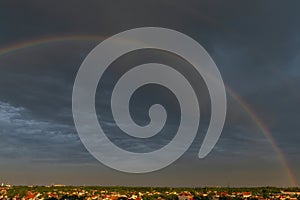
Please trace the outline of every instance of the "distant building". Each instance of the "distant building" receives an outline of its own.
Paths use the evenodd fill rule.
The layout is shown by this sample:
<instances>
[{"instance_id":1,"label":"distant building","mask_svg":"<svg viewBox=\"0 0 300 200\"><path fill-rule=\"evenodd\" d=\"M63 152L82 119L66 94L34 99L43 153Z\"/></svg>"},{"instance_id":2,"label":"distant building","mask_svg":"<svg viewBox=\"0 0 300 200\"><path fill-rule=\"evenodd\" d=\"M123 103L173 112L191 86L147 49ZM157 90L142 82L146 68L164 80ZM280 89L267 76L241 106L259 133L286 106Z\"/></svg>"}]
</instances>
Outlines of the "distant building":
<instances>
[{"instance_id":1,"label":"distant building","mask_svg":"<svg viewBox=\"0 0 300 200\"><path fill-rule=\"evenodd\" d=\"M181 200L193 200L193 195L192 195L188 192L182 192L184 193L180 193L178 196L178 199Z\"/></svg>"},{"instance_id":2,"label":"distant building","mask_svg":"<svg viewBox=\"0 0 300 200\"><path fill-rule=\"evenodd\" d=\"M243 198L248 198L252 196L251 192L243 192Z\"/></svg>"}]
</instances>

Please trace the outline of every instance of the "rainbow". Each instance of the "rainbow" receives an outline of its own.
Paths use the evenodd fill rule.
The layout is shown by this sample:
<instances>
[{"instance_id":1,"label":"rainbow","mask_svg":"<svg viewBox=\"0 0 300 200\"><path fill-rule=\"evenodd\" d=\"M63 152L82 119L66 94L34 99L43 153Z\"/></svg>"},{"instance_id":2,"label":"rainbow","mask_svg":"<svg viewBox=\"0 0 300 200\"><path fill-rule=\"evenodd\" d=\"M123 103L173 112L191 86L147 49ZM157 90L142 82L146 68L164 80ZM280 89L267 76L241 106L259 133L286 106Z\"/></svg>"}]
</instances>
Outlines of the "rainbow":
<instances>
[{"instance_id":1,"label":"rainbow","mask_svg":"<svg viewBox=\"0 0 300 200\"><path fill-rule=\"evenodd\" d=\"M29 48L34 47L40 46L47 45L50 43L54 43L70 41L93 41L98 42L102 41L108 37L101 36L89 35L65 35L67 36L49 37L43 37L38 39L27 41L15 43L4 47L0 47L0 56L2 56L10 54L16 51L20 51L20 50Z\"/></svg>"},{"instance_id":2,"label":"rainbow","mask_svg":"<svg viewBox=\"0 0 300 200\"><path fill-rule=\"evenodd\" d=\"M277 154L282 166L285 170L287 176L288 176L291 186L297 186L297 183L289 166L286 160L284 155L270 132L263 122L246 101L243 99L235 92L229 87L227 85L226 90L238 103L239 103L249 116L254 123L256 124L263 134L267 139L271 145L276 154Z\"/></svg>"},{"instance_id":3,"label":"rainbow","mask_svg":"<svg viewBox=\"0 0 300 200\"><path fill-rule=\"evenodd\" d=\"M291 186L297 186L297 183L289 166L286 160L284 155L274 139L271 133L259 117L244 99L243 99L235 92L230 87L226 86L226 90L231 97L238 102L251 119L257 126L269 142L271 145L274 151L277 155L288 178L290 182ZM65 35L67 36L49 37L45 37L33 40L22 42L20 42L3 47L0 47L0 56L4 56L15 52L20 50L49 44L49 43L53 43L71 41L93 41L98 42L102 41L108 37L93 35Z\"/></svg>"}]
</instances>

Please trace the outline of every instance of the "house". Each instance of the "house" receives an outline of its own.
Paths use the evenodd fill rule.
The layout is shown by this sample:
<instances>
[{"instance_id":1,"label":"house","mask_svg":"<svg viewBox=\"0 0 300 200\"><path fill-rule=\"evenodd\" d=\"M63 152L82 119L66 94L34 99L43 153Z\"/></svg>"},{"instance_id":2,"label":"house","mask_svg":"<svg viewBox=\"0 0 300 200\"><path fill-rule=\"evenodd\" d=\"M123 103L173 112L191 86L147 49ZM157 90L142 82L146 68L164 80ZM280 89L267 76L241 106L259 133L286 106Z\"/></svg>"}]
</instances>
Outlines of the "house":
<instances>
[{"instance_id":1,"label":"house","mask_svg":"<svg viewBox=\"0 0 300 200\"><path fill-rule=\"evenodd\" d=\"M251 192L243 192L243 198L248 198L252 196Z\"/></svg>"},{"instance_id":2,"label":"house","mask_svg":"<svg viewBox=\"0 0 300 200\"><path fill-rule=\"evenodd\" d=\"M185 191L185 192L178 194L178 199L181 200L193 200L193 195L192 195L188 192Z\"/></svg>"}]
</instances>

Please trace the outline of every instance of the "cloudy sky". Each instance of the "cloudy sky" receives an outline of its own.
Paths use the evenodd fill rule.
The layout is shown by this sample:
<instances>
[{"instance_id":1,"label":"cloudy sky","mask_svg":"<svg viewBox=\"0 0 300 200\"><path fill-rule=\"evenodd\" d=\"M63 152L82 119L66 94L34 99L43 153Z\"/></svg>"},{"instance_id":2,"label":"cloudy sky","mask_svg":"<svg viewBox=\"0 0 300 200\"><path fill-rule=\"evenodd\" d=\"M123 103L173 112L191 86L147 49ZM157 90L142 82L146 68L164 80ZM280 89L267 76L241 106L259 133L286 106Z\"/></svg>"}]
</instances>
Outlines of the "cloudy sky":
<instances>
[{"instance_id":1,"label":"cloudy sky","mask_svg":"<svg viewBox=\"0 0 300 200\"><path fill-rule=\"evenodd\" d=\"M292 1L277 3L277 1L210 1L119 1L83 1L46 2L30 1L24 2L4 1L0 3L0 161L0 182L15 184L50 184L59 183L71 185L143 185L166 186L257 186L265 185L284 186L300 185L299 133L300 95L300 23L299 2ZM197 154L208 126L210 113L210 102L205 84L201 78L193 74L189 64L170 53L154 50L141 50L122 56L112 64L99 84L96 97L96 106L97 114L101 113L98 119L109 139L122 148L135 152L148 152L162 147L172 140L177 129L180 115L177 101L167 89L156 85L142 88L134 94L130 105L133 119L142 126L150 122L147 114L150 104L159 103L165 106L168 116L165 126L159 134L145 142L122 133L113 120L107 98L117 80L127 70L139 64L154 62L168 64L187 76L197 90L200 101L201 117L200 127L194 142L185 154L173 164L159 171L143 174L128 174L111 169L102 164L89 154L81 142L75 128L72 115L72 89L77 72L83 60L94 47L107 37L129 29L148 26L174 29L192 37L204 47L218 66L226 87L228 106L226 122L220 139L211 153L205 159L198 159Z\"/></svg>"}]
</instances>

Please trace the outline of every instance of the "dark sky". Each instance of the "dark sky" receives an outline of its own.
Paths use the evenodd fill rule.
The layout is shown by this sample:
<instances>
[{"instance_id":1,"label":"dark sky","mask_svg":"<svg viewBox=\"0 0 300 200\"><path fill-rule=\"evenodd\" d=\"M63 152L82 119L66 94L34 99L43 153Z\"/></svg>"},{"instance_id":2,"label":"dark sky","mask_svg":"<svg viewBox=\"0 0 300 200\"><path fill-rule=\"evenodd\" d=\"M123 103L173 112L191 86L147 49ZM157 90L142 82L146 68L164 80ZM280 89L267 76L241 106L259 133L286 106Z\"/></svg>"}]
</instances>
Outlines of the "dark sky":
<instances>
[{"instance_id":1,"label":"dark sky","mask_svg":"<svg viewBox=\"0 0 300 200\"><path fill-rule=\"evenodd\" d=\"M263 185L292 186L300 184L299 135L300 93L300 17L298 1L180 1L146 1L131 1L13 1L1 1L0 6L0 155L0 182L15 184L48 184L59 183L71 185L144 185L167 186L259 186ZM225 126L220 139L211 153L204 159L198 159L197 154L209 121L210 103L205 85L201 79L196 83L202 97L201 110L202 119L196 140L187 152L173 164L161 170L145 174L127 174L113 170L100 163L90 155L82 144L75 129L72 114L72 89L76 74L83 60L94 47L102 41L93 39L97 36L105 38L129 29L148 26L169 28L182 32L199 42L208 52L217 64L227 88L228 108ZM162 88L151 87L137 93L132 103L132 108L138 123L147 123L146 109L142 105L160 101L171 111L166 126L160 136L145 146L139 146L140 141L122 137L106 110L108 105L106 100L97 97L96 109L106 114L99 121L111 132L110 139L125 148L135 151L144 151L161 147L170 140L178 122L178 108L175 100L170 100L171 95ZM120 76L120 69L134 62L154 60L174 65L182 69L188 68L184 62L167 53L148 50L128 55L112 65L112 69L103 81L104 89L109 91L115 78ZM47 38L62 38L66 40L47 40ZM36 40L43 41L38 45L32 45Z\"/></svg>"}]
</instances>

